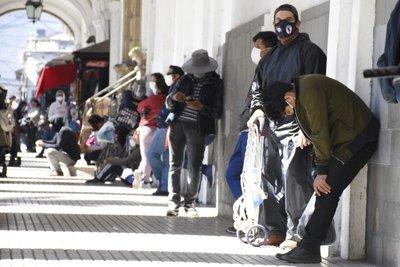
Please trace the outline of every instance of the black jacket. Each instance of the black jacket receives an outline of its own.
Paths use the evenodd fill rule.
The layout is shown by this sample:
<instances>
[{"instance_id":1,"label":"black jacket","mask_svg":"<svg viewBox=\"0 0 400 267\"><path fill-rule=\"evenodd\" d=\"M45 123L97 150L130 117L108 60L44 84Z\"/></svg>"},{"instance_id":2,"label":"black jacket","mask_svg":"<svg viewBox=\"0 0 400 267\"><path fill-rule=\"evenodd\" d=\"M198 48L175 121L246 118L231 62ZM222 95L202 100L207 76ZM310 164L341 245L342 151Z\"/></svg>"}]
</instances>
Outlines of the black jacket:
<instances>
[{"instance_id":1,"label":"black jacket","mask_svg":"<svg viewBox=\"0 0 400 267\"><path fill-rule=\"evenodd\" d=\"M390 19L387 25L385 48L384 54L382 54L378 60L377 65L380 67L397 66L400 62L400 1L398 1L396 5L391 14ZM400 102L400 85L395 86L392 84L393 78L384 78L379 80L381 87L381 91L384 99L389 103L396 103Z\"/></svg>"},{"instance_id":2,"label":"black jacket","mask_svg":"<svg viewBox=\"0 0 400 267\"><path fill-rule=\"evenodd\" d=\"M223 82L219 75L215 72L211 72L206 75L203 87L200 93L200 98L199 100L204 106L200 113L197 127L199 132L203 134L215 134L215 120L222 118L223 100ZM177 91L183 92L186 96L190 96L192 94L196 80L192 74L187 74L182 77L173 88L166 101L168 109L174 112L177 119L184 108L185 103L179 103L173 100L172 97Z\"/></svg>"},{"instance_id":3,"label":"black jacket","mask_svg":"<svg viewBox=\"0 0 400 267\"><path fill-rule=\"evenodd\" d=\"M288 46L285 46L280 43L270 52L268 57L262 58L256 70L256 74L252 86L252 98L251 107L252 111L259 109L263 109L263 102L262 104L263 95L269 93L263 91L264 86L268 85L276 81L291 82L293 78L306 74L326 74L326 56L320 48L310 40L308 34L304 33L300 33Z\"/></svg>"},{"instance_id":4,"label":"black jacket","mask_svg":"<svg viewBox=\"0 0 400 267\"><path fill-rule=\"evenodd\" d=\"M79 146L77 142L76 136L72 130L68 127L62 127L61 129L54 137L51 141L43 141L44 143L44 147L47 148L52 148L65 152L70 156L72 160L76 161L80 159L80 150Z\"/></svg>"}]
</instances>

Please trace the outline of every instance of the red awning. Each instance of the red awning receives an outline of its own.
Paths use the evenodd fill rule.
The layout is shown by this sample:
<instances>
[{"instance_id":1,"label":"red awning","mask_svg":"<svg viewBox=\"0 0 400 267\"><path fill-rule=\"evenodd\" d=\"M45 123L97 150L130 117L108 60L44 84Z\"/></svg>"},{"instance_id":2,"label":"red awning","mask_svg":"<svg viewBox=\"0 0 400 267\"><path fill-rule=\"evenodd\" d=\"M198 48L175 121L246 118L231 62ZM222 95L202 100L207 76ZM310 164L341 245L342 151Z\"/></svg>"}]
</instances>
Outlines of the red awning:
<instances>
[{"instance_id":1,"label":"red awning","mask_svg":"<svg viewBox=\"0 0 400 267\"><path fill-rule=\"evenodd\" d=\"M36 88L35 96L36 98L40 97L44 93L53 89L69 85L74 82L76 75L76 69L75 64L71 63L67 64L54 66L46 66L43 68L37 83Z\"/></svg>"}]
</instances>

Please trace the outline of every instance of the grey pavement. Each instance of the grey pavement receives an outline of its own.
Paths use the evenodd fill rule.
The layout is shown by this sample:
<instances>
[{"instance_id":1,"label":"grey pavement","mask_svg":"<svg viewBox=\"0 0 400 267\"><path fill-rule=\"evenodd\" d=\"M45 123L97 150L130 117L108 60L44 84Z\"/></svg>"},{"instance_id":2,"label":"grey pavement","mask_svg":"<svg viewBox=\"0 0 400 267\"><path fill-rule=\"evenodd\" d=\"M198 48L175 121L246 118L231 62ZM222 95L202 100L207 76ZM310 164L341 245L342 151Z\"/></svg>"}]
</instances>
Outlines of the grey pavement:
<instances>
[{"instance_id":1,"label":"grey pavement","mask_svg":"<svg viewBox=\"0 0 400 267\"><path fill-rule=\"evenodd\" d=\"M9 168L8 178L0 179L0 267L13 266L194 266L290 266L273 257L279 251L272 247L255 248L240 242L237 238L226 234L224 229L232 223L230 219L216 216L217 212L214 207L202 206L199 210L199 218L186 218L182 209L179 217L174 218L165 216L167 197L152 197L153 189L135 190L125 186L119 181L113 184L89 186L83 183L91 176L80 170L77 177L50 177L46 162L42 159L34 159L32 155L24 155L22 168ZM324 259L320 266L373 266L362 262L350 262L337 259Z\"/></svg>"}]
</instances>

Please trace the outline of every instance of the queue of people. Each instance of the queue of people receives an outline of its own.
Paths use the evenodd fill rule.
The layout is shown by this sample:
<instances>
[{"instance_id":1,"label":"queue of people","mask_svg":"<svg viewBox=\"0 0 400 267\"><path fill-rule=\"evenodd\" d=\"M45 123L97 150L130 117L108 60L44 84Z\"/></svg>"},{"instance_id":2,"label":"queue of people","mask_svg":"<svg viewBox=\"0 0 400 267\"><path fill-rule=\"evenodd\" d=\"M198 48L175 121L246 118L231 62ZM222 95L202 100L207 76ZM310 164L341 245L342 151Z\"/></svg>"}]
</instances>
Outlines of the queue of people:
<instances>
[{"instance_id":1,"label":"queue of people","mask_svg":"<svg viewBox=\"0 0 400 267\"><path fill-rule=\"evenodd\" d=\"M377 146L379 122L358 96L344 85L325 76L326 68L326 54L304 33L300 32L301 23L296 7L285 3L275 10L273 24L276 32L260 32L253 37L253 49L250 57L257 67L238 119L240 131L237 143L226 170L226 180L235 200L242 195L240 179L244 163L249 127L260 127L258 121L267 119L264 155L263 186L268 196L263 205L265 217L264 222L269 234L265 245L280 246L284 253L275 255L281 260L291 263L317 263L321 261L320 245L333 243L332 238L327 238L329 231L333 231L332 221L341 194L372 156ZM31 129L39 133L40 138L35 144L43 149L38 156L45 154L49 162L52 175L64 175L60 165L65 165L71 177L76 175L75 165L82 152L88 165L95 164L96 170L93 178L87 184L100 184L120 178L126 184L136 189L155 187L154 195L168 196L167 216L178 216L181 205L188 216L197 217L196 201L198 197L207 138L216 133L216 123L223 115L223 81L217 73L218 63L203 48L193 52L191 58L180 67L171 65L167 73L167 80L160 72L149 75L148 90L137 83L123 93L122 101L116 118L108 119L95 115L89 117L92 133L84 145L84 150L80 151L77 140L77 132L80 126L76 108L68 108L63 91L56 92L56 101L49 107L48 120L40 117L39 102L32 100L29 111L25 114L26 104L12 98L10 107L6 105L5 90L0 88L0 115L1 120L0 151L1 177L6 175L5 153L11 153L10 166L18 164L17 152L22 133L32 137ZM182 168L188 169L184 180L186 189L182 190ZM314 197L315 207L312 211L305 209ZM24 117L31 126L25 127L19 123ZM228 227L227 232L236 233L235 227ZM27 144L28 151L33 144Z\"/></svg>"}]
</instances>

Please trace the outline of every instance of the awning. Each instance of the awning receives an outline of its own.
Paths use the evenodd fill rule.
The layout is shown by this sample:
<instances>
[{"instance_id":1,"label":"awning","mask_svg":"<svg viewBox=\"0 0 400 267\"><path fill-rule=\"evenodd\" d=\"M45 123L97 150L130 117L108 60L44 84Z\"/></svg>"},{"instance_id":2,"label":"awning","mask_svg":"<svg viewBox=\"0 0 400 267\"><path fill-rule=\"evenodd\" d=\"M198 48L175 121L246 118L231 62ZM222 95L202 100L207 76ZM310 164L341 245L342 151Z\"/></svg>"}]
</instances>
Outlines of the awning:
<instances>
[{"instance_id":1,"label":"awning","mask_svg":"<svg viewBox=\"0 0 400 267\"><path fill-rule=\"evenodd\" d=\"M108 61L95 60L91 60L87 62L86 65L88 67L105 68L107 68L109 64Z\"/></svg>"},{"instance_id":2,"label":"awning","mask_svg":"<svg viewBox=\"0 0 400 267\"><path fill-rule=\"evenodd\" d=\"M36 90L35 95L36 98L40 97L44 93L53 89L69 85L74 82L76 75L76 69L75 64L71 63L67 64L54 66L45 66L42 70L36 86Z\"/></svg>"},{"instance_id":3,"label":"awning","mask_svg":"<svg viewBox=\"0 0 400 267\"><path fill-rule=\"evenodd\" d=\"M85 48L74 51L73 54L75 58L79 58L83 60L109 60L110 47L110 43L108 39L107 41L102 42Z\"/></svg>"}]
</instances>

